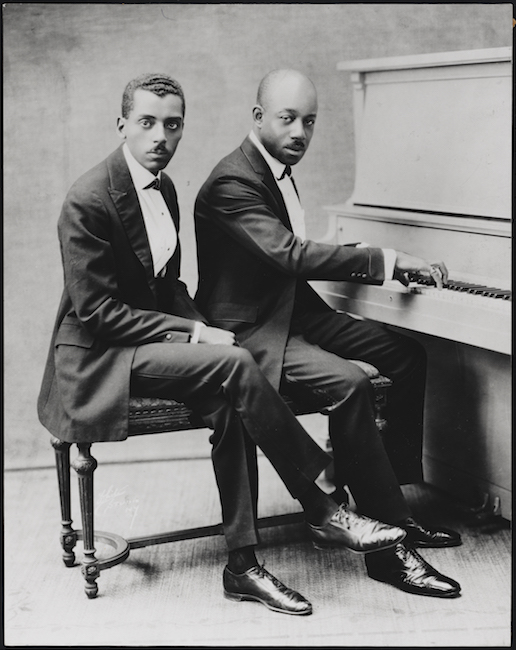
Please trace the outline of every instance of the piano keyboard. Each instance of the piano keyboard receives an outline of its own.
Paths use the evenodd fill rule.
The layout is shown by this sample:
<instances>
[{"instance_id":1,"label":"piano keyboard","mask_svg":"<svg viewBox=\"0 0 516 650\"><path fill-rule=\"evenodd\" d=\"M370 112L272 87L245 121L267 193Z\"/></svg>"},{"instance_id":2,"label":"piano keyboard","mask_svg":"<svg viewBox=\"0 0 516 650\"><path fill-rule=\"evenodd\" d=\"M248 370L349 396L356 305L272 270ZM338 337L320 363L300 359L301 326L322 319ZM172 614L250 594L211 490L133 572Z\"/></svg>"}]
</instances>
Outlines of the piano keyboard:
<instances>
[{"instance_id":1,"label":"piano keyboard","mask_svg":"<svg viewBox=\"0 0 516 650\"><path fill-rule=\"evenodd\" d=\"M387 281L381 286L331 281L317 281L313 286L333 308L373 320L414 331L420 332L506 354L511 354L511 291L494 288L486 285L450 280L445 289L439 290L426 280L419 280L405 287L397 281Z\"/></svg>"},{"instance_id":2,"label":"piano keyboard","mask_svg":"<svg viewBox=\"0 0 516 650\"><path fill-rule=\"evenodd\" d=\"M512 291L507 289L502 289L494 287L490 287L483 285L479 285L467 282L455 280L449 280L448 282L443 284L443 289L478 296L482 296L492 298L496 298L504 300L512 300ZM410 279L418 285L429 286L436 286L432 279L428 278L414 277L414 276Z\"/></svg>"}]
</instances>

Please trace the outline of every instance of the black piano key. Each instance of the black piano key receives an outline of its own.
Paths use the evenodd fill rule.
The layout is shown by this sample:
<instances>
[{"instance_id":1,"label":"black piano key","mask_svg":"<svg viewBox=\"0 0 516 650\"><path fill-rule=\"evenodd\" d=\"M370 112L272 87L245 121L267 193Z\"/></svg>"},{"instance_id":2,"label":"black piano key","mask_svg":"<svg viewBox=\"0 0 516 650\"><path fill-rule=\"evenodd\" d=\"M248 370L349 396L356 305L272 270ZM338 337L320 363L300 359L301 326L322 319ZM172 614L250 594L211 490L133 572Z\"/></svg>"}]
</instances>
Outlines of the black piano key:
<instances>
[{"instance_id":1,"label":"black piano key","mask_svg":"<svg viewBox=\"0 0 516 650\"><path fill-rule=\"evenodd\" d=\"M483 289L486 288L485 285L479 285L469 284L460 289L460 291L464 292L473 293Z\"/></svg>"},{"instance_id":2,"label":"black piano key","mask_svg":"<svg viewBox=\"0 0 516 650\"><path fill-rule=\"evenodd\" d=\"M479 285L480 286L472 287L468 289L468 293L478 294L479 295L483 295L490 292L490 291L494 291L498 289L499 288L494 287L490 287Z\"/></svg>"},{"instance_id":3,"label":"black piano key","mask_svg":"<svg viewBox=\"0 0 516 650\"><path fill-rule=\"evenodd\" d=\"M458 291L462 291L466 290L467 287L471 286L470 284L463 282L451 280L447 283L447 287L451 290Z\"/></svg>"},{"instance_id":4,"label":"black piano key","mask_svg":"<svg viewBox=\"0 0 516 650\"><path fill-rule=\"evenodd\" d=\"M481 292L480 291L481 295L491 296L500 292L501 291L499 288L495 287L485 287Z\"/></svg>"}]
</instances>

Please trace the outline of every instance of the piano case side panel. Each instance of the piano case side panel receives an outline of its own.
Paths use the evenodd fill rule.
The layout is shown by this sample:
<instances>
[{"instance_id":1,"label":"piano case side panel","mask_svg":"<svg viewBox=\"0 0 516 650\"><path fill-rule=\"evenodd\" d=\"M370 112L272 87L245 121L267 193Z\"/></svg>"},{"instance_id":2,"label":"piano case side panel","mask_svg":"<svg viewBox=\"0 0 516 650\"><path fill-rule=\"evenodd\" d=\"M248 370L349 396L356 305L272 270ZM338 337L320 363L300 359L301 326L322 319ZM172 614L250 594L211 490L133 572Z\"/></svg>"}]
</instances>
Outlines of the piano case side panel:
<instances>
[{"instance_id":1,"label":"piano case side panel","mask_svg":"<svg viewBox=\"0 0 516 650\"><path fill-rule=\"evenodd\" d=\"M429 360L428 380L425 410L425 429L424 460L425 480L469 504L477 505L482 502L484 495L489 494L491 504L495 503L496 496L500 499L501 513L506 519L511 519L511 463L512 459L511 438L511 358L506 355L443 339L412 332L408 334L419 340L426 348Z\"/></svg>"}]
</instances>

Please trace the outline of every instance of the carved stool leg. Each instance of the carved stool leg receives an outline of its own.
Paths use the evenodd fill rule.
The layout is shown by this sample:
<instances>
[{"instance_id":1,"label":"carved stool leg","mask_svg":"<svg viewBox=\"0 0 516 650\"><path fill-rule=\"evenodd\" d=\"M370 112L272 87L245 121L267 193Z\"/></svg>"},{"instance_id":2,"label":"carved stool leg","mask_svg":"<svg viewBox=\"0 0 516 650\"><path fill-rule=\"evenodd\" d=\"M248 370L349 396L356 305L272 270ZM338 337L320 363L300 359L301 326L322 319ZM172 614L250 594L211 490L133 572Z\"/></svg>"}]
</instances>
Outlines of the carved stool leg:
<instances>
[{"instance_id":1,"label":"carved stool leg","mask_svg":"<svg viewBox=\"0 0 516 650\"><path fill-rule=\"evenodd\" d=\"M73 551L77 541L77 532L72 528L71 509L70 474L70 443L61 440L51 435L51 445L53 446L55 453L61 509L62 525L60 536L61 545L63 549L63 562L68 567L73 566L75 562L75 555Z\"/></svg>"},{"instance_id":2,"label":"carved stool leg","mask_svg":"<svg viewBox=\"0 0 516 650\"><path fill-rule=\"evenodd\" d=\"M77 458L73 461L73 466L78 475L80 502L82 518L82 536L84 548L84 557L82 565L82 572L86 582L85 587L85 592L88 598L95 598L98 591L96 580L99 576L98 560L95 556L94 538L93 495L93 473L97 466L97 462L90 454L91 443L78 443L77 445L79 452Z\"/></svg>"}]
</instances>

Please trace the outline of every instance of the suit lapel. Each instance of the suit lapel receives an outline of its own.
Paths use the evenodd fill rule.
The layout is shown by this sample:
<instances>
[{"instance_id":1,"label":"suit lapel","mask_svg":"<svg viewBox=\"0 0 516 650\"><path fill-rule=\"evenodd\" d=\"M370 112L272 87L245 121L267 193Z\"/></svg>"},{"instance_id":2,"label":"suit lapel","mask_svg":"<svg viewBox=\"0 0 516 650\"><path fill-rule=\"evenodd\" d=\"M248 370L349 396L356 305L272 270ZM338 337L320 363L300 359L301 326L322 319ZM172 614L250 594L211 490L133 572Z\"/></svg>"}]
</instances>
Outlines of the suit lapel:
<instances>
[{"instance_id":1,"label":"suit lapel","mask_svg":"<svg viewBox=\"0 0 516 650\"><path fill-rule=\"evenodd\" d=\"M155 282L151 252L142 213L135 189L121 147L108 157L107 161L110 183L108 190L127 234L130 243L136 255L144 267L147 279L153 291L155 290Z\"/></svg>"},{"instance_id":2,"label":"suit lapel","mask_svg":"<svg viewBox=\"0 0 516 650\"><path fill-rule=\"evenodd\" d=\"M171 216L178 234L179 236L179 212L177 202L177 198L174 186L172 181L166 174L162 172L162 181L161 188L162 194Z\"/></svg>"},{"instance_id":3,"label":"suit lapel","mask_svg":"<svg viewBox=\"0 0 516 650\"><path fill-rule=\"evenodd\" d=\"M173 270L176 280L179 276L180 268L180 254L179 231L179 211L176 192L172 181L166 174L162 172L161 179L162 179L161 190L164 199L175 226L177 235L177 243L175 251L173 255L167 263L168 270L167 275Z\"/></svg>"},{"instance_id":4,"label":"suit lapel","mask_svg":"<svg viewBox=\"0 0 516 650\"><path fill-rule=\"evenodd\" d=\"M274 211L278 216L284 225L291 231L293 231L286 206L284 201L283 196L271 171L265 160L251 140L247 137L242 144L241 148L244 154L247 158L256 174L260 176L264 184L272 194L278 207Z\"/></svg>"}]
</instances>

